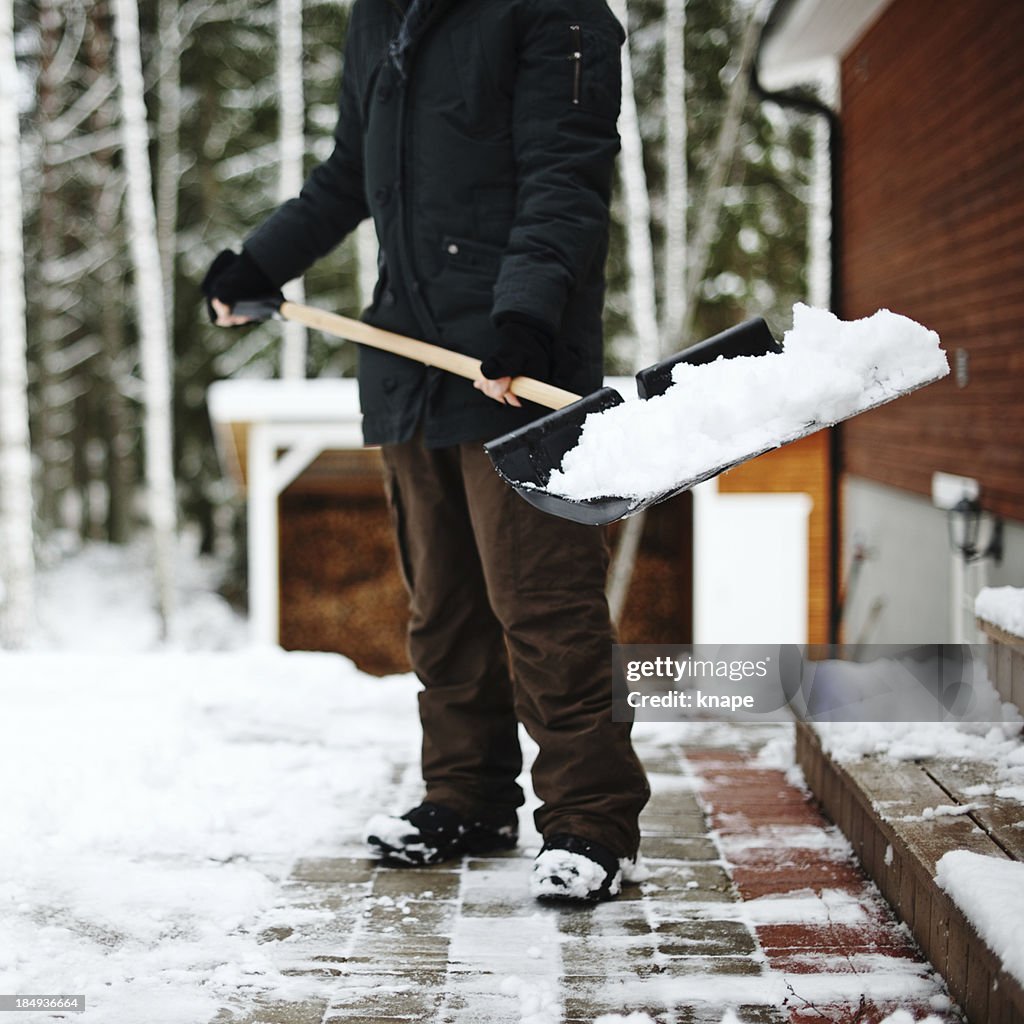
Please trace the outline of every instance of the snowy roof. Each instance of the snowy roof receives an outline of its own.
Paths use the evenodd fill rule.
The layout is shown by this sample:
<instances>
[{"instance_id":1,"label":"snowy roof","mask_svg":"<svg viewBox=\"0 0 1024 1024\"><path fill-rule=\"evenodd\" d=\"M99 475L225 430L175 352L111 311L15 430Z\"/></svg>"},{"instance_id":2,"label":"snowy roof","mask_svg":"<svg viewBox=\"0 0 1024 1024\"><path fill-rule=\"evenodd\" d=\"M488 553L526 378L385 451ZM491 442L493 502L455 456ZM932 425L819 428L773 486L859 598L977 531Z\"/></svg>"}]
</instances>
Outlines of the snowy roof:
<instances>
[{"instance_id":1,"label":"snowy roof","mask_svg":"<svg viewBox=\"0 0 1024 1024\"><path fill-rule=\"evenodd\" d=\"M208 406L214 424L266 422L336 422L361 420L356 379L350 378L320 378L299 380L261 380L251 379L218 381L211 385L208 394Z\"/></svg>"},{"instance_id":2,"label":"snowy roof","mask_svg":"<svg viewBox=\"0 0 1024 1024\"><path fill-rule=\"evenodd\" d=\"M762 82L768 89L779 89L817 77L817 71L823 64L844 56L860 38L890 0L780 0L774 8L767 24L761 51L759 70Z\"/></svg>"},{"instance_id":3,"label":"snowy roof","mask_svg":"<svg viewBox=\"0 0 1024 1024\"><path fill-rule=\"evenodd\" d=\"M207 403L222 464L237 483L244 487L247 482L251 430L255 427L265 434L270 431L275 448L316 446L319 451L360 449L362 445L360 408L357 381L353 378L318 378L297 380L265 379L240 379L217 381L208 390ZM635 381L630 377L608 377L604 383L620 391L625 399L636 398Z\"/></svg>"}]
</instances>

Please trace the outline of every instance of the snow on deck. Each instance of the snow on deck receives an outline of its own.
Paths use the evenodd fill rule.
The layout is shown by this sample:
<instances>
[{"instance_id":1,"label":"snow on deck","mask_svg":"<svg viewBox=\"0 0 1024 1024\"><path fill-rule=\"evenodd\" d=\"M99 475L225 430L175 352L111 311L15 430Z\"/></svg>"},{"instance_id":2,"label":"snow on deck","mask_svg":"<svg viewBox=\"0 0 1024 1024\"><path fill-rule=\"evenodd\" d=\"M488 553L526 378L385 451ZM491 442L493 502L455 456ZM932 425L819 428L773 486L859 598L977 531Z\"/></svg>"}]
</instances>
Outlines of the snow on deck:
<instances>
[{"instance_id":1,"label":"snow on deck","mask_svg":"<svg viewBox=\"0 0 1024 1024\"><path fill-rule=\"evenodd\" d=\"M1007 971L1024 985L1024 863L987 856L964 850L956 850L945 853L937 865L936 881L951 896L988 946L996 953Z\"/></svg>"},{"instance_id":2,"label":"snow on deck","mask_svg":"<svg viewBox=\"0 0 1024 1024\"><path fill-rule=\"evenodd\" d=\"M1024 637L1024 588L1006 586L982 588L975 601L975 614L980 618L1015 636Z\"/></svg>"}]
</instances>

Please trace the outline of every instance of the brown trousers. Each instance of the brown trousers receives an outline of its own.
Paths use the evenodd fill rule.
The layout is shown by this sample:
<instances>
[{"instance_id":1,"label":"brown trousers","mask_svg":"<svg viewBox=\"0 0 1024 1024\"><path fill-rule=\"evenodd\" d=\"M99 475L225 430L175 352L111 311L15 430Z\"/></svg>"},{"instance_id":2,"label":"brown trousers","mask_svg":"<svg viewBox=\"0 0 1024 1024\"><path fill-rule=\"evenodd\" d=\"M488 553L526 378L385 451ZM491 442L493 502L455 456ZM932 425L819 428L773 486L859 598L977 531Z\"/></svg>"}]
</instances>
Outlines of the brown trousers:
<instances>
[{"instance_id":1,"label":"brown trousers","mask_svg":"<svg viewBox=\"0 0 1024 1024\"><path fill-rule=\"evenodd\" d=\"M431 450L417 437L407 443L384 446L385 480L410 602L409 652L413 668L424 686L418 701L423 732L422 767L427 799L466 813L513 811L525 801L516 780L522 768L517 719L540 747L532 772L534 790L543 803L534 817L543 835L565 832L599 841L621 856L633 856L639 844L638 815L650 796L646 777L630 743L630 725L611 721L611 629L604 590L608 559L603 531L546 515L532 508L498 477L479 442Z\"/></svg>"}]
</instances>

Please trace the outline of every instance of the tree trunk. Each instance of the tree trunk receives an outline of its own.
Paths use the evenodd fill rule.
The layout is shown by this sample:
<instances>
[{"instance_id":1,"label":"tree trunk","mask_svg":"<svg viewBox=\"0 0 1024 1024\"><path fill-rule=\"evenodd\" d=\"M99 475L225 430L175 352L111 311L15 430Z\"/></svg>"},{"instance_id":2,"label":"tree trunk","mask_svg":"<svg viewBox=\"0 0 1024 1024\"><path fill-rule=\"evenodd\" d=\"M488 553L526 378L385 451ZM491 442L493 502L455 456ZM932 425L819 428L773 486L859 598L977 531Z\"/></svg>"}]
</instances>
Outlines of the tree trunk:
<instances>
[{"instance_id":1,"label":"tree trunk","mask_svg":"<svg viewBox=\"0 0 1024 1024\"><path fill-rule=\"evenodd\" d=\"M115 0L113 7L118 62L129 231L135 286L142 372L144 380L145 452L148 509L153 538L158 611L165 639L170 631L174 595L173 564L176 521L171 397L172 387L167 328L148 151L148 137L140 47L138 13L135 0Z\"/></svg>"},{"instance_id":2,"label":"tree trunk","mask_svg":"<svg viewBox=\"0 0 1024 1024\"><path fill-rule=\"evenodd\" d=\"M33 617L34 587L31 458L28 422L24 264L19 126L17 105L19 78L15 60L12 5L0 3L0 295L4 296L0 306L0 647L21 648L27 641Z\"/></svg>"},{"instance_id":3,"label":"tree trunk","mask_svg":"<svg viewBox=\"0 0 1024 1024\"><path fill-rule=\"evenodd\" d=\"M297 195L304 180L305 120L302 50L302 0L278 0L279 147L280 151L279 201L283 202ZM281 376L287 379L300 379L306 377L307 331L301 324L286 321L283 325L283 345L281 363ZM287 285L287 298L297 302L304 302L304 288L300 279Z\"/></svg>"},{"instance_id":4,"label":"tree trunk","mask_svg":"<svg viewBox=\"0 0 1024 1024\"><path fill-rule=\"evenodd\" d=\"M629 293L631 317L636 339L633 362L637 370L658 360L660 352L655 285L654 254L651 233L651 209L643 153L643 145L634 88L630 44L627 38L622 55L622 105L619 123L621 142L620 172L626 213L626 227L630 285ZM626 0L614 0L612 8L624 26L629 23Z\"/></svg>"},{"instance_id":5,"label":"tree trunk","mask_svg":"<svg viewBox=\"0 0 1024 1024\"><path fill-rule=\"evenodd\" d=\"M366 219L355 231L355 243L359 300L362 307L366 308L371 304L374 290L378 279L378 240L372 219Z\"/></svg>"},{"instance_id":6,"label":"tree trunk","mask_svg":"<svg viewBox=\"0 0 1024 1024\"><path fill-rule=\"evenodd\" d=\"M714 157L703 192L693 241L689 254L690 258L686 283L686 313L681 332L669 339L673 349L685 348L690 343L696 312L698 294L707 271L715 238L724 195L724 189L733 161L745 104L749 92L750 72L761 30L764 0L758 0L752 5L743 33L737 70L729 91L726 110L719 132Z\"/></svg>"},{"instance_id":7,"label":"tree trunk","mask_svg":"<svg viewBox=\"0 0 1024 1024\"><path fill-rule=\"evenodd\" d=\"M620 168L626 211L626 228L630 275L629 289L631 318L636 337L633 368L637 370L657 361L661 353L656 300L654 255L651 234L651 211L647 179L643 159L643 145L636 102L629 41L627 37L622 56L622 106L619 127L622 144ZM607 590L612 621L618 622L624 609L644 527L645 516L642 512L626 520L610 568ZM624 26L628 25L628 10L626 0L614 0L613 10Z\"/></svg>"},{"instance_id":8,"label":"tree trunk","mask_svg":"<svg viewBox=\"0 0 1024 1024\"><path fill-rule=\"evenodd\" d=\"M159 34L157 53L157 100L158 104L156 206L157 231L169 337L174 337L176 239L179 204L181 97L180 67L183 47L180 28L178 0L159 0L158 10Z\"/></svg>"},{"instance_id":9,"label":"tree trunk","mask_svg":"<svg viewBox=\"0 0 1024 1024\"><path fill-rule=\"evenodd\" d=\"M664 67L665 95L665 248L663 261L662 298L662 338L676 338L681 334L687 315L686 290L687 252L688 180L687 150L688 140L686 95L685 46L686 0L666 0L665 16Z\"/></svg>"},{"instance_id":10,"label":"tree trunk","mask_svg":"<svg viewBox=\"0 0 1024 1024\"><path fill-rule=\"evenodd\" d=\"M130 539L133 522L134 473L132 432L135 425L122 390L127 371L127 334L124 321L126 275L123 254L124 239L120 219L124 182L122 172L115 164L116 150L112 148L94 154L102 171L93 190L93 207L95 222L95 245L103 250L103 258L96 268L94 281L98 295L98 319L101 350L98 362L99 385L102 396L97 424L104 448L103 477L107 497L104 528L105 537L110 543L123 544ZM97 0L90 8L91 30L88 37L87 59L95 77L113 76L109 10L106 0ZM116 122L115 104L103 103L91 117L91 130L100 135L107 134Z\"/></svg>"},{"instance_id":11,"label":"tree trunk","mask_svg":"<svg viewBox=\"0 0 1024 1024\"><path fill-rule=\"evenodd\" d=\"M69 418L61 412L65 402L53 367L61 335L60 313L54 297L53 270L61 255L60 223L62 216L60 190L60 172L52 160L52 126L60 112L60 81L54 63L60 40L60 17L53 0L41 0L39 7L40 63L37 85L41 162L40 185L38 201L38 248L39 270L32 288L33 305L38 317L34 346L39 400L36 413L37 445L40 460L38 513L43 534L64 525L60 520L60 498L72 488L72 474L65 429L61 426Z\"/></svg>"}]
</instances>

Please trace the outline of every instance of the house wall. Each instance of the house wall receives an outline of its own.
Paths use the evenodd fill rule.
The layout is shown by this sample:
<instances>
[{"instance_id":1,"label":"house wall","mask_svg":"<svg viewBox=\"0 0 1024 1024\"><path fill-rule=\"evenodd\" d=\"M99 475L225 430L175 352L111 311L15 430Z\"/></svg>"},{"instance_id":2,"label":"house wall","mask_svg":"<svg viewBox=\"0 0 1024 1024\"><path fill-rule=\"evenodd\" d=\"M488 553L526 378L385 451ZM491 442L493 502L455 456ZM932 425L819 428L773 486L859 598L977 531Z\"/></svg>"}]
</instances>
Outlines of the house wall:
<instances>
[{"instance_id":1,"label":"house wall","mask_svg":"<svg viewBox=\"0 0 1024 1024\"><path fill-rule=\"evenodd\" d=\"M887 306L937 330L952 361L966 367L966 382L950 378L845 425L843 435L844 469L852 475L927 497L933 471L940 470L979 479L983 506L1011 519L1024 520L1024 124L1024 3L1001 0L894 0L842 61L843 185L843 315L853 319ZM846 537L858 526L850 520Z\"/></svg>"},{"instance_id":2,"label":"house wall","mask_svg":"<svg viewBox=\"0 0 1024 1024\"><path fill-rule=\"evenodd\" d=\"M948 540L946 514L933 506L929 499L865 479L847 475L843 484L844 523L843 574L847 589L842 626L843 641L850 646L866 644L943 643L954 639L952 622L954 586L953 574L963 572L961 563L954 560ZM965 583L970 598L983 586L1021 585L1024 580L1024 525L1010 523L1004 534L1005 555L999 566L987 560L969 568ZM866 557L853 574L854 550L860 545ZM963 639L973 641L970 628ZM964 624L970 626L969 611Z\"/></svg>"}]
</instances>

